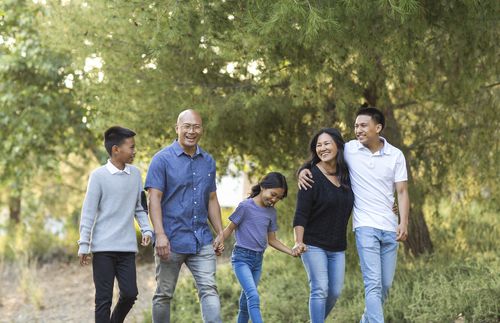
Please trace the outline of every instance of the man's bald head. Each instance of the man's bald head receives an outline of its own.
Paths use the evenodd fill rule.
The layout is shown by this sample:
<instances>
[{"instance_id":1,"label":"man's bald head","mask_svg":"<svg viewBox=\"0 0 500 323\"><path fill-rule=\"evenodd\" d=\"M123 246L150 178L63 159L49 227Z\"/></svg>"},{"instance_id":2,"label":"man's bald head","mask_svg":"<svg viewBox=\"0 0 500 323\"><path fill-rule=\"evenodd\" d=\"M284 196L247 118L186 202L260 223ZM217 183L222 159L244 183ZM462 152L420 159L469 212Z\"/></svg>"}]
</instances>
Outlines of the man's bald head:
<instances>
[{"instance_id":1,"label":"man's bald head","mask_svg":"<svg viewBox=\"0 0 500 323\"><path fill-rule=\"evenodd\" d=\"M201 137L203 132L202 121L200 114L196 110L188 109L181 112L178 117L177 122L175 129L178 136L178 142L183 149L186 153L192 156L196 151L197 144Z\"/></svg>"},{"instance_id":2,"label":"man's bald head","mask_svg":"<svg viewBox=\"0 0 500 323\"><path fill-rule=\"evenodd\" d=\"M202 122L201 115L196 111L192 109L187 109L179 113L177 120L177 125L179 125L185 123L196 124L200 124L201 126ZM192 122L195 121L197 122Z\"/></svg>"}]
</instances>

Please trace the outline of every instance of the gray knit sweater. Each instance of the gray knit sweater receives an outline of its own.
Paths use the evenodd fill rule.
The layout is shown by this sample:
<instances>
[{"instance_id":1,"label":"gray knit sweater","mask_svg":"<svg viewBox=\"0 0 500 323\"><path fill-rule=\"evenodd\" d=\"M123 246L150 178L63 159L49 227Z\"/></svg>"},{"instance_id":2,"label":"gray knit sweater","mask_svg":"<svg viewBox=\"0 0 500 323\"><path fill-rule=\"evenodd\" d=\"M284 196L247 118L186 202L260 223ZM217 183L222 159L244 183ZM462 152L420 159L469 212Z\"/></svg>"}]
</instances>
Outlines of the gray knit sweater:
<instances>
[{"instance_id":1,"label":"gray knit sweater","mask_svg":"<svg viewBox=\"0 0 500 323\"><path fill-rule=\"evenodd\" d=\"M118 171L115 167L115 173L111 174L113 167L108 160L108 165L104 165L94 170L90 176L81 214L79 248L78 254L84 254L103 251L138 252L134 223L134 215L139 225L142 234L152 236L152 231L146 212L141 204L142 179L139 169L131 165L126 165L125 171Z\"/></svg>"}]
</instances>

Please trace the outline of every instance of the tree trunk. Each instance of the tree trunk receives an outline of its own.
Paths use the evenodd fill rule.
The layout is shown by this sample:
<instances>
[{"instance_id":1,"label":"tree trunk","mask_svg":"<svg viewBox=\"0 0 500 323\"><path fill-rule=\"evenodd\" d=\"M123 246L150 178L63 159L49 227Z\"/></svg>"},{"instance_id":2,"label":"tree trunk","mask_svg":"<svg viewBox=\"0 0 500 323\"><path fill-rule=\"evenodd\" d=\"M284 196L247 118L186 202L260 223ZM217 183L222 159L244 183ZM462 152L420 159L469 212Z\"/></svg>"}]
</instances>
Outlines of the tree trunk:
<instances>
[{"instance_id":1,"label":"tree trunk","mask_svg":"<svg viewBox=\"0 0 500 323\"><path fill-rule=\"evenodd\" d=\"M425 196L422 189L419 184L413 181L413 176L411 168L411 155L408 149L404 144L401 132L394 116L394 107L391 103L384 86L379 80L384 80L380 76L384 75L384 69L377 63L380 71L378 79L365 89L363 95L368 104L375 107L380 103L380 97L384 97L387 104L382 104L378 107L384 114L386 121L382 136L387 137L388 141L402 151L406 159L408 172L408 181L410 204L410 210L408 228L408 237L404 244L406 251L417 257L423 254L433 252L433 246L428 228L424 218L422 207L425 200Z\"/></svg>"},{"instance_id":2,"label":"tree trunk","mask_svg":"<svg viewBox=\"0 0 500 323\"><path fill-rule=\"evenodd\" d=\"M410 199L411 203L409 223L409 229L408 227L409 235L407 241L404 242L405 251L410 251L413 255L418 256L427 253L433 252L433 247L428 228L423 215L422 207L425 197L419 185L412 182L412 184L409 189Z\"/></svg>"},{"instance_id":3,"label":"tree trunk","mask_svg":"<svg viewBox=\"0 0 500 323\"><path fill-rule=\"evenodd\" d=\"M390 143L402 150L407 162L408 174L408 182L410 202L410 212L408 228L408 239L404 242L405 249L415 256L419 256L426 253L431 253L433 250L433 246L428 228L424 218L422 207L425 200L425 196L422 189L418 183L413 180L413 176L410 165L411 165L411 155L404 144L401 132L394 117L394 111L392 107L382 109L386 120L386 126L383 132L383 136L388 138Z\"/></svg>"},{"instance_id":4,"label":"tree trunk","mask_svg":"<svg viewBox=\"0 0 500 323\"><path fill-rule=\"evenodd\" d=\"M9 219L11 224L17 224L20 222L21 218L21 195L19 194L12 194L9 198Z\"/></svg>"}]
</instances>

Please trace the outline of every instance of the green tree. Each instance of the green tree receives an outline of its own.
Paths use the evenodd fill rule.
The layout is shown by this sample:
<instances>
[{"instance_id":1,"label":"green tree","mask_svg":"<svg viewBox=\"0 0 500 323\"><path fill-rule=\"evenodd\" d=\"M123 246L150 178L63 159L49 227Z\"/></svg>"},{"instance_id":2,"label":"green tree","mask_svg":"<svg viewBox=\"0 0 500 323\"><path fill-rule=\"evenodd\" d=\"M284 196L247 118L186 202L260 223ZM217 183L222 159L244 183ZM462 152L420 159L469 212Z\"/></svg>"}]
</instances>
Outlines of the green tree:
<instances>
[{"instance_id":1,"label":"green tree","mask_svg":"<svg viewBox=\"0 0 500 323\"><path fill-rule=\"evenodd\" d=\"M0 146L0 183L8 192L10 218L12 222L17 223L21 221L21 204L23 192L29 191L33 177L41 171L57 171L61 160L70 153L93 146L93 137L83 121L88 112L74 98L68 76L72 73L68 68L71 62L69 55L52 50L40 41L35 18L45 15L44 8L29 1L3 1L0 7L0 128L1 139Z\"/></svg>"},{"instance_id":2,"label":"green tree","mask_svg":"<svg viewBox=\"0 0 500 323\"><path fill-rule=\"evenodd\" d=\"M312 132L323 126L337 126L351 139L355 111L364 101L385 111L389 123L383 134L406 154L410 171L410 194L411 200L410 237L405 246L415 255L432 251L433 247L422 210L425 201L447 194L464 194L470 197L495 196L498 187L494 179L498 176L498 142L490 143L484 138L498 138L498 46L499 30L496 15L499 8L499 1L427 1L421 0L381 1L223 1L154 2L88 1L61 6L53 4L50 26L58 25L62 32L45 34L56 47L69 48L81 59L93 54L104 59L104 82L85 89L100 96L90 104L105 115L118 110L124 112L114 116L130 122L149 141L148 149L155 150L173 135L171 130L177 114L182 108L194 106L206 116L206 135L202 144L216 156L222 168L229 159L251 164L262 170L269 167L294 170L306 156L307 141Z\"/></svg>"}]
</instances>

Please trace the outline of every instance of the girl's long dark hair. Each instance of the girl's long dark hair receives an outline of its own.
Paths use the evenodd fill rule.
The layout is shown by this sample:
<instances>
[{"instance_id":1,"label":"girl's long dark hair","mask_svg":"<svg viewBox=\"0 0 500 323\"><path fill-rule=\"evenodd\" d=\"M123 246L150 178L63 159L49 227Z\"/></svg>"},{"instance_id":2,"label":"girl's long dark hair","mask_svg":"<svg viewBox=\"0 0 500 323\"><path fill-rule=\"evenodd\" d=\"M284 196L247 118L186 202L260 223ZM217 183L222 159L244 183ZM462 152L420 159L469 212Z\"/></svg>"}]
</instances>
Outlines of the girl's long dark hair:
<instances>
[{"instance_id":1,"label":"girl's long dark hair","mask_svg":"<svg viewBox=\"0 0 500 323\"><path fill-rule=\"evenodd\" d=\"M269 189L274 188L284 188L284 193L283 198L287 196L287 189L288 189L286 180L285 176L278 172L270 172L261 179L258 184L255 185L251 188L251 192L248 198L252 198L256 196L261 192L261 188Z\"/></svg>"},{"instance_id":2,"label":"girl's long dark hair","mask_svg":"<svg viewBox=\"0 0 500 323\"><path fill-rule=\"evenodd\" d=\"M310 150L310 158L300 167L299 171L305 168L310 169L320 161L320 159L316 152L316 147L318 139L320 135L325 133L331 136L336 145L337 149L336 164L336 173L340 180L341 185L345 188L350 188L351 184L350 185L349 173L347 165L344 158L344 141L341 134L337 129L333 128L323 128L316 133L313 137L311 141L309 146Z\"/></svg>"}]
</instances>

